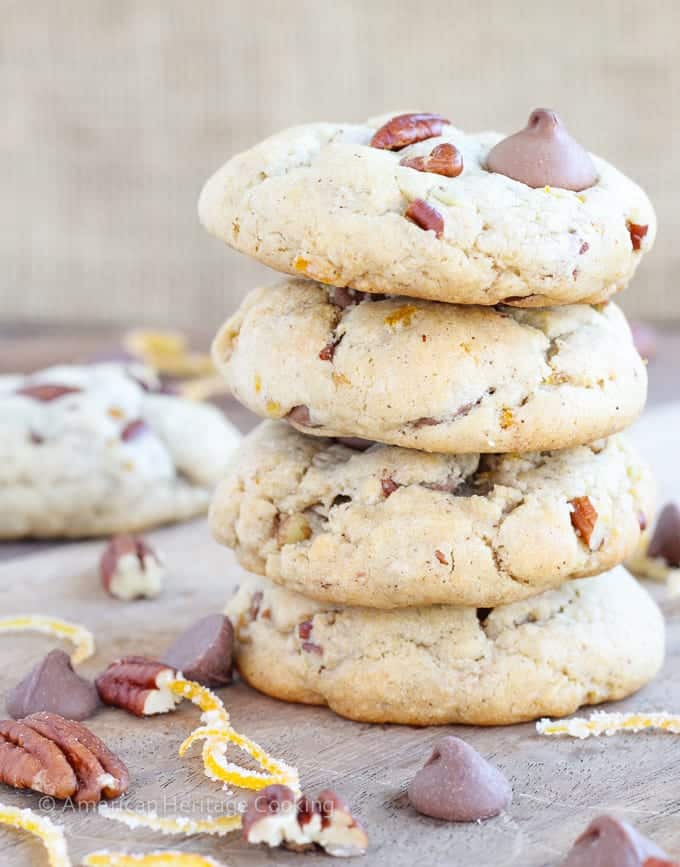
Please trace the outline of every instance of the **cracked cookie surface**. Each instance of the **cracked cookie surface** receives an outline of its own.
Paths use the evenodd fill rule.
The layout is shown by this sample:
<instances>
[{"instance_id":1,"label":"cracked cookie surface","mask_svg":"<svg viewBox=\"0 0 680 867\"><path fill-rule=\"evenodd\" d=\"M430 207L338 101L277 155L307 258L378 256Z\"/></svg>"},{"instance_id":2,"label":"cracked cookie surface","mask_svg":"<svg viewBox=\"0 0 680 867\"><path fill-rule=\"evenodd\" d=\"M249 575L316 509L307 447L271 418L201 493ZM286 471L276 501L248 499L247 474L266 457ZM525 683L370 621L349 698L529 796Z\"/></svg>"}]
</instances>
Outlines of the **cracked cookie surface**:
<instances>
[{"instance_id":1,"label":"cracked cookie surface","mask_svg":"<svg viewBox=\"0 0 680 867\"><path fill-rule=\"evenodd\" d=\"M646 591L621 567L596 577L575 581L527 600L489 610L442 605L386 611L356 607L324 605L253 576L244 581L225 609L236 628L236 661L242 677L254 687L281 700L329 705L336 713L360 721L422 725L460 723L483 725L509 724L545 716L564 716L583 705L621 699L641 687L658 672L664 656L664 624L662 614Z\"/></svg>"},{"instance_id":2,"label":"cracked cookie surface","mask_svg":"<svg viewBox=\"0 0 680 867\"><path fill-rule=\"evenodd\" d=\"M522 451L562 448L605 437L629 426L641 412L646 398L647 376L622 312L612 303L599 309L583 305L536 310L459 306L400 298L382 298L302 280L291 280L253 291L221 329L213 345L213 357L237 398L260 416L279 418L287 416L300 431L323 436L355 436L421 450L452 453Z\"/></svg>"},{"instance_id":3,"label":"cracked cookie surface","mask_svg":"<svg viewBox=\"0 0 680 867\"><path fill-rule=\"evenodd\" d=\"M0 539L29 537L46 538L90 536L137 530L206 513L212 491L223 474L240 436L217 408L155 391L159 386L153 374L139 365L102 364L87 366L57 366L26 376L0 376Z\"/></svg>"},{"instance_id":4,"label":"cracked cookie surface","mask_svg":"<svg viewBox=\"0 0 680 867\"><path fill-rule=\"evenodd\" d=\"M390 115L360 125L321 123L298 126L276 134L226 163L205 185L198 204L201 222L212 234L279 271L365 291L409 296L465 304L537 306L602 302L629 282L643 254L653 246L657 220L647 196L637 185L603 159L593 157L599 178L594 186L580 192L548 187L536 189L485 168L488 152L503 136L493 132L469 134L446 124L441 134L394 151L370 147L371 137ZM464 169L457 177L448 177L400 165L401 160L424 156L443 143L452 143L463 155ZM442 224L437 231L426 231L404 216L417 203L436 212ZM635 227L643 227L645 235L638 238Z\"/></svg>"},{"instance_id":5,"label":"cracked cookie surface","mask_svg":"<svg viewBox=\"0 0 680 867\"><path fill-rule=\"evenodd\" d=\"M522 599L572 578L595 574L622 562L638 545L641 523L652 522L654 491L648 470L620 437L568 450L518 455L440 455L376 444L361 452L335 440L301 435L285 422L264 422L244 440L214 496L209 520L216 539L235 550L244 567L318 600L383 608L440 603L487 606Z\"/></svg>"}]
</instances>

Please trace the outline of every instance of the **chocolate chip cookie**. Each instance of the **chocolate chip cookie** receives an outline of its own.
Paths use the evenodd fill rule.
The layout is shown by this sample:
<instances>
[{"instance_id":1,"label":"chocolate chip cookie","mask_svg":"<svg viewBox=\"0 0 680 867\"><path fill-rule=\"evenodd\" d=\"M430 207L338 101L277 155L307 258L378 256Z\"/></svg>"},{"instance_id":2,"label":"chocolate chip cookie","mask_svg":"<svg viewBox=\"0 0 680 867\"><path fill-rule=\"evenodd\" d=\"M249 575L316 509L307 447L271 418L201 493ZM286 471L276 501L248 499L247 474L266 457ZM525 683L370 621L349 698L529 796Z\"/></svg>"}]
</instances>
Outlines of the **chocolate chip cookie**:
<instances>
[{"instance_id":1,"label":"chocolate chip cookie","mask_svg":"<svg viewBox=\"0 0 680 867\"><path fill-rule=\"evenodd\" d=\"M213 357L237 398L261 417L285 418L302 432L325 436L354 436L420 450L451 453L525 451L564 448L608 436L632 424L644 406L647 384L646 369L633 343L625 317L613 303L599 308L581 305L534 310L464 306L371 295L300 280L293 280L253 291L223 327L214 342Z\"/></svg>"},{"instance_id":2,"label":"chocolate chip cookie","mask_svg":"<svg viewBox=\"0 0 680 867\"><path fill-rule=\"evenodd\" d=\"M654 601L622 567L596 577L579 580L521 602L489 609L463 608L443 605L384 611L319 603L255 577L247 579L225 609L237 631L236 660L242 677L255 688L283 700L330 706L336 713L358 721L420 725L463 723L481 725L511 724L544 716L562 716L574 712L579 706L624 698L648 682L660 668L664 652L664 620Z\"/></svg>"},{"instance_id":3,"label":"chocolate chip cookie","mask_svg":"<svg viewBox=\"0 0 680 867\"><path fill-rule=\"evenodd\" d=\"M294 127L279 133L228 161L205 185L199 201L199 215L206 229L233 247L278 270L336 286L465 304L536 306L602 302L629 283L643 255L653 246L657 218L646 195L636 184L603 159L588 154L567 132L555 112L536 110L522 132L506 139L497 133L466 133L438 114L389 115L361 124L317 123Z\"/></svg>"},{"instance_id":4,"label":"chocolate chip cookie","mask_svg":"<svg viewBox=\"0 0 680 867\"><path fill-rule=\"evenodd\" d=\"M376 444L350 443L300 434L284 422L264 422L244 440L214 498L209 519L216 539L235 550L244 567L322 602L389 608L440 603L486 607L522 599L574 578L595 574L620 563L635 550L643 526L653 513L653 486L645 466L620 437L562 451L491 455L440 455Z\"/></svg>"},{"instance_id":5,"label":"chocolate chip cookie","mask_svg":"<svg viewBox=\"0 0 680 867\"><path fill-rule=\"evenodd\" d=\"M151 526L190 518L207 511L211 492L225 470L231 453L241 437L217 408L161 393L154 375L140 365L100 364L88 366L59 366L25 376L0 376L0 539L78 537L140 530Z\"/></svg>"}]
</instances>

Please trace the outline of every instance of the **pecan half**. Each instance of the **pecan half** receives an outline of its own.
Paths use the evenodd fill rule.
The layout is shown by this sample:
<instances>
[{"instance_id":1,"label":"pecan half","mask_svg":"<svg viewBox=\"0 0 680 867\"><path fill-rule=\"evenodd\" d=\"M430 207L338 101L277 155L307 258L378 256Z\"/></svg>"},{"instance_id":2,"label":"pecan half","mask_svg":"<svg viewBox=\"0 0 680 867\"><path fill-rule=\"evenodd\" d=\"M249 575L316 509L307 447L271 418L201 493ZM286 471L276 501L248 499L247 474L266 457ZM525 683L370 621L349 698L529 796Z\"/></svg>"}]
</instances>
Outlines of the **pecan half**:
<instances>
[{"instance_id":1,"label":"pecan half","mask_svg":"<svg viewBox=\"0 0 680 867\"><path fill-rule=\"evenodd\" d=\"M142 537L130 534L121 534L111 538L100 559L100 575L103 587L112 596L127 601L140 598L155 598L161 591L165 569L159 557Z\"/></svg>"},{"instance_id":2,"label":"pecan half","mask_svg":"<svg viewBox=\"0 0 680 867\"><path fill-rule=\"evenodd\" d=\"M642 241L648 232L649 226L637 224L629 221L627 224L633 250L638 251L641 249Z\"/></svg>"},{"instance_id":3,"label":"pecan half","mask_svg":"<svg viewBox=\"0 0 680 867\"><path fill-rule=\"evenodd\" d=\"M41 712L25 718L22 722L44 737L56 744L65 756L76 776L78 785L74 798L76 804L97 804L103 797L110 799L118 797L126 791L129 783L129 775L126 767L106 746L103 742L81 723L66 719L56 714Z\"/></svg>"},{"instance_id":4,"label":"pecan half","mask_svg":"<svg viewBox=\"0 0 680 867\"><path fill-rule=\"evenodd\" d=\"M598 518L598 513L588 496L580 496L569 501L572 507L570 517L572 525L578 534L587 546L591 546L591 541Z\"/></svg>"},{"instance_id":5,"label":"pecan half","mask_svg":"<svg viewBox=\"0 0 680 867\"><path fill-rule=\"evenodd\" d=\"M61 799L69 798L75 794L78 786L76 776L63 753L53 741L41 735L21 721L2 720L0 724L0 781L15 788L32 790Z\"/></svg>"},{"instance_id":6,"label":"pecan half","mask_svg":"<svg viewBox=\"0 0 680 867\"><path fill-rule=\"evenodd\" d=\"M80 388L70 386L54 384L53 384L26 386L17 390L16 394L22 395L43 402L49 402L66 395L82 392Z\"/></svg>"},{"instance_id":7,"label":"pecan half","mask_svg":"<svg viewBox=\"0 0 680 867\"><path fill-rule=\"evenodd\" d=\"M168 687L169 682L175 678L177 673L174 669L163 663L140 656L131 656L114 661L95 681L102 702L108 705L122 708L137 716L143 716L164 713L175 709L181 698L173 694Z\"/></svg>"},{"instance_id":8,"label":"pecan half","mask_svg":"<svg viewBox=\"0 0 680 867\"><path fill-rule=\"evenodd\" d=\"M405 212L404 216L425 231L430 230L434 231L437 238L441 238L444 230L444 220L442 214L422 199L414 199L408 206Z\"/></svg>"},{"instance_id":9,"label":"pecan half","mask_svg":"<svg viewBox=\"0 0 680 867\"><path fill-rule=\"evenodd\" d=\"M395 116L376 131L371 140L370 145L375 148L390 150L399 150L411 144L440 135L445 125L449 125L450 121L438 114L424 113L412 113Z\"/></svg>"},{"instance_id":10,"label":"pecan half","mask_svg":"<svg viewBox=\"0 0 680 867\"><path fill-rule=\"evenodd\" d=\"M17 722L0 721L0 780L16 788L28 788L60 799L73 798L76 804L97 804L103 797L109 799L118 797L127 790L129 779L127 768L106 746L103 742L81 723L66 719L56 714L40 712Z\"/></svg>"},{"instance_id":11,"label":"pecan half","mask_svg":"<svg viewBox=\"0 0 680 867\"><path fill-rule=\"evenodd\" d=\"M459 176L462 172L464 167L462 154L455 146L449 143L442 143L434 148L429 155L404 158L400 161L400 165L423 172L433 173L452 178Z\"/></svg>"}]
</instances>

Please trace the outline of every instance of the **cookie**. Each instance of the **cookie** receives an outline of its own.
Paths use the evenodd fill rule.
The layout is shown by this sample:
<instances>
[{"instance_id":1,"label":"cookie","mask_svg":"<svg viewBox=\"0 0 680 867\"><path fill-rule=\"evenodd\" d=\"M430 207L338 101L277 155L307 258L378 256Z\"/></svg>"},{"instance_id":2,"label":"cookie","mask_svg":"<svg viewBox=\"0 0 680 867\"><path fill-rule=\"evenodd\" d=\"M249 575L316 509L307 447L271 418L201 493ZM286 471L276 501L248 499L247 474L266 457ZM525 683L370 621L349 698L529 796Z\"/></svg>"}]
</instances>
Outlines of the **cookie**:
<instances>
[{"instance_id":1,"label":"cookie","mask_svg":"<svg viewBox=\"0 0 680 867\"><path fill-rule=\"evenodd\" d=\"M199 200L199 217L207 230L235 248L280 271L340 287L465 304L541 306L602 302L629 282L643 254L652 247L656 232L656 217L645 192L605 160L592 156L595 183L582 190L563 189L561 172L547 175L539 188L504 174L507 155L490 171L487 159L504 137L492 132L469 134L447 123L433 122L426 118L391 137L383 134L390 115L359 125L319 122L282 131L232 159L207 181ZM450 154L443 169L433 152Z\"/></svg>"},{"instance_id":2,"label":"cookie","mask_svg":"<svg viewBox=\"0 0 680 867\"><path fill-rule=\"evenodd\" d=\"M0 376L0 539L31 537L80 537L139 530L168 522L187 519L207 511L212 490L223 473L240 436L217 408L154 391L159 386L153 375L140 365L105 364L88 366L58 366L27 376Z\"/></svg>"},{"instance_id":3,"label":"cookie","mask_svg":"<svg viewBox=\"0 0 680 867\"><path fill-rule=\"evenodd\" d=\"M524 601L489 609L434 606L384 611L364 608L324 605L255 577L249 577L225 608L237 631L236 659L241 676L254 687L281 700L327 705L339 714L358 721L420 725L463 723L481 725L511 724L544 716L564 716L584 705L622 699L649 681L658 672L664 657L664 620L654 601L622 567L595 577L574 581Z\"/></svg>"},{"instance_id":4,"label":"cookie","mask_svg":"<svg viewBox=\"0 0 680 867\"><path fill-rule=\"evenodd\" d=\"M331 439L304 436L283 422L264 422L243 441L211 505L211 527L218 541L234 549L244 567L320 601L385 608L441 603L486 606L519 600L573 578L595 574L622 562L638 546L640 527L653 514L653 485L645 467L624 440L617 437L569 450L528 454L446 456L375 444L363 452Z\"/></svg>"},{"instance_id":5,"label":"cookie","mask_svg":"<svg viewBox=\"0 0 680 867\"><path fill-rule=\"evenodd\" d=\"M563 448L607 436L628 427L642 411L646 396L646 369L634 345L623 313L612 303L599 308L582 305L535 310L463 306L370 295L301 280L290 280L272 287L254 290L223 327L214 342L213 357L237 398L260 416L289 419L300 431L323 436L353 436L421 450L452 453L526 451Z\"/></svg>"}]
</instances>

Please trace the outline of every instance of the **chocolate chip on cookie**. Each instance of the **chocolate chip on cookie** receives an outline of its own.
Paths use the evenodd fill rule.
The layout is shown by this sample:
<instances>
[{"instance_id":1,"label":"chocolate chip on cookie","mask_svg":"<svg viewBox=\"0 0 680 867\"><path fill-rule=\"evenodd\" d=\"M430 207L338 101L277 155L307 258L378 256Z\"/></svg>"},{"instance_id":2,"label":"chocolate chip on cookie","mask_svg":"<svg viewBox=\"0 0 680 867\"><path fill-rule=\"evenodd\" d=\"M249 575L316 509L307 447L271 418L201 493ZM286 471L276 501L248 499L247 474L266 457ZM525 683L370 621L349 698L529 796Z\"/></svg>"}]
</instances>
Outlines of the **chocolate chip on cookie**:
<instances>
[{"instance_id":1,"label":"chocolate chip on cookie","mask_svg":"<svg viewBox=\"0 0 680 867\"><path fill-rule=\"evenodd\" d=\"M537 109L532 112L525 128L498 143L488 154L486 166L489 171L505 175L534 188L549 186L576 191L582 191L594 185L598 179L597 169L587 151L571 137L555 112L547 109Z\"/></svg>"}]
</instances>

